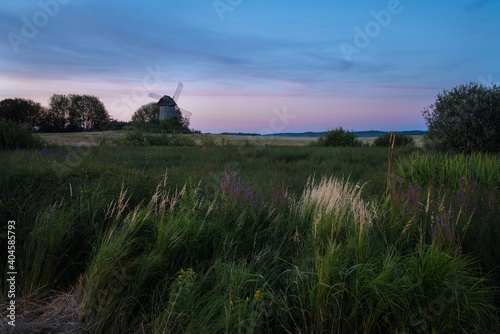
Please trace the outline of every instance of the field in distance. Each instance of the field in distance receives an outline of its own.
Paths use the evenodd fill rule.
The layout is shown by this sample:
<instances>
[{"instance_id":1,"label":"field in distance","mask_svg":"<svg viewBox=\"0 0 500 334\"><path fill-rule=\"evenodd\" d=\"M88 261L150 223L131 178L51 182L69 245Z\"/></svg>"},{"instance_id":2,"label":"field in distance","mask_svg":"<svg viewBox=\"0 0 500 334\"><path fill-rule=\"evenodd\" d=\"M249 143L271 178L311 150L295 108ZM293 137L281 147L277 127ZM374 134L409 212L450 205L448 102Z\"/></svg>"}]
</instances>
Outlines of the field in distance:
<instances>
[{"instance_id":1,"label":"field in distance","mask_svg":"<svg viewBox=\"0 0 500 334\"><path fill-rule=\"evenodd\" d=\"M280 146L304 146L316 140L316 137L261 136L243 135L202 134L191 134L182 136L191 136L198 144L202 144L202 139L207 136L214 138L218 145L224 140L227 144L243 144L248 141L253 144L257 145ZM98 131L94 132L53 133L39 133L40 137L49 142L65 146L97 146L104 139L106 140L121 139L125 137L127 131ZM417 147L423 147L423 135L411 136L415 139ZM376 137L357 138L364 143L373 143Z\"/></svg>"}]
</instances>

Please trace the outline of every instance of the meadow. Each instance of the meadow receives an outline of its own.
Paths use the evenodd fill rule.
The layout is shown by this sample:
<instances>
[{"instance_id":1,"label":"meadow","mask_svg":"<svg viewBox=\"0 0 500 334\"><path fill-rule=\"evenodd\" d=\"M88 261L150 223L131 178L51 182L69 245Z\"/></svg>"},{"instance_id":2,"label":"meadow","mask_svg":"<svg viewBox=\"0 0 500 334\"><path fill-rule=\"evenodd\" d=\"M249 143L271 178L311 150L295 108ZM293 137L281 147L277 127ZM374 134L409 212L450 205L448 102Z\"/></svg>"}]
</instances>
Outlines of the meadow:
<instances>
[{"instance_id":1,"label":"meadow","mask_svg":"<svg viewBox=\"0 0 500 334\"><path fill-rule=\"evenodd\" d=\"M7 220L16 220L17 312L19 333L37 333L42 328L71 333L495 333L500 331L498 315L500 278L499 217L500 161L498 155L435 153L416 148L388 148L369 147L341 148L309 146L295 142L257 143L249 139L235 142L217 137L201 136L194 146L130 146L117 138L98 141L98 146L61 146L52 144L42 150L19 150L0 153L0 233L6 236ZM5 302L7 291L7 238L1 237L0 294ZM0 311L3 329L6 314L4 304Z\"/></svg>"},{"instance_id":2,"label":"meadow","mask_svg":"<svg viewBox=\"0 0 500 334\"><path fill-rule=\"evenodd\" d=\"M305 146L318 139L314 137L285 137L236 135L220 134L192 134L184 136L191 138L198 144L203 144L203 141L209 138L215 142L219 143L225 143L235 145L243 145L250 141L254 145L287 146ZM93 146L98 145L103 141L110 141L123 139L126 135L126 131L94 131L96 132L64 133L39 133L40 137L48 142L65 146ZM415 146L422 148L424 145L423 140L423 136L419 135L411 136L415 141ZM365 144L372 144L376 137L364 137L358 139Z\"/></svg>"}]
</instances>

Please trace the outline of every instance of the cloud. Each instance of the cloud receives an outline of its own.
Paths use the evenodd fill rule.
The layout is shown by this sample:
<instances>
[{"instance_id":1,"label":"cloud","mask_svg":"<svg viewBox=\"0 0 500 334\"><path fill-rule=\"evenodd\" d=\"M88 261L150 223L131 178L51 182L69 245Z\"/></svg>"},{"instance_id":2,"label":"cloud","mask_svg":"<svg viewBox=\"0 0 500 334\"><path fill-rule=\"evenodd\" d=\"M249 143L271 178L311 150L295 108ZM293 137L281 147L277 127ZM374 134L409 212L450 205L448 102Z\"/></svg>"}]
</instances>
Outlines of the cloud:
<instances>
[{"instance_id":1,"label":"cloud","mask_svg":"<svg viewBox=\"0 0 500 334\"><path fill-rule=\"evenodd\" d=\"M465 81L473 81L480 75L499 74L497 58L499 50L496 42L499 20L495 20L494 1L473 1L461 6L444 2L434 3L432 9L420 2L405 2L405 9L349 63L338 46L343 42L352 42L356 25L362 27L372 18L370 11L383 9L386 3L354 2L339 5L334 2L322 1L312 4L299 1L272 4L261 0L245 1L228 13L221 22L210 1L202 2L191 0L144 1L90 0L83 2L71 1L61 7L29 42L20 46L18 54L14 53L7 38L0 38L0 84L10 87L9 94L42 96L45 88L45 100L54 93L88 91L112 102L123 95L130 96L135 87L140 87L148 68L161 68L165 79L158 87L158 93L173 91L179 80L187 84L183 97L188 104L196 98L205 99L212 97L238 99L227 110L237 105L248 106L261 98L267 101L286 101L298 105L297 99L305 100L304 109L318 101L316 118L329 113L333 99L338 110L345 110L350 117L370 107L373 101L390 105L391 98L401 104L427 104L437 91ZM4 37L11 31L21 32L24 17L31 19L41 8L38 2L7 1L0 15L0 31ZM212 104L197 102L204 108L213 108ZM475 13L465 15L464 9Z\"/></svg>"}]
</instances>

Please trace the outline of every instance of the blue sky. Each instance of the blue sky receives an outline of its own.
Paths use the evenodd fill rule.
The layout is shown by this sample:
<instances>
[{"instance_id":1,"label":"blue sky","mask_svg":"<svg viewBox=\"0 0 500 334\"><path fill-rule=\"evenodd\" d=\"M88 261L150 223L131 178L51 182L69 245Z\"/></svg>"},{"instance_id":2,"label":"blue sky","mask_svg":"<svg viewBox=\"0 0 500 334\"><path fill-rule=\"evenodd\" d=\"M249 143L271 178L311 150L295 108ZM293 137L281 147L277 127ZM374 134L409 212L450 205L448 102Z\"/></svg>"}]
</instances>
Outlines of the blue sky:
<instances>
[{"instance_id":1,"label":"blue sky","mask_svg":"<svg viewBox=\"0 0 500 334\"><path fill-rule=\"evenodd\" d=\"M432 103L436 95L459 84L473 81L487 83L500 81L500 1L492 0L418 1L414 0L364 1L329 1L197 0L131 1L99 0L43 0L39 1L7 0L2 2L0 17L0 99L15 97L30 98L47 106L51 94L89 94L98 96L114 118L127 121L139 106L154 101L146 95L150 92L172 95L179 81L185 84L178 104L191 112L191 127L207 132L237 131L258 133L320 131L339 126L354 130L397 130L426 129L420 112Z\"/></svg>"}]
</instances>

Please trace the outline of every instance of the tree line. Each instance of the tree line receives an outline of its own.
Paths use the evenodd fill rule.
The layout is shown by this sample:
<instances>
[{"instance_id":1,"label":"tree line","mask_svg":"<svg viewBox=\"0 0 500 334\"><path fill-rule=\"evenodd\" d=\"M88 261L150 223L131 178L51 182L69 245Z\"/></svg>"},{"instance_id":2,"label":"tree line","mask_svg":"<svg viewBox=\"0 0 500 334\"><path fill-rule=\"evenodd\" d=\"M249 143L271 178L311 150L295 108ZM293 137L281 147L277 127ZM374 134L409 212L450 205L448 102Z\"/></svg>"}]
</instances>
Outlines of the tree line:
<instances>
[{"instance_id":1,"label":"tree line","mask_svg":"<svg viewBox=\"0 0 500 334\"><path fill-rule=\"evenodd\" d=\"M96 96L72 94L67 95L55 94L50 97L48 107L44 107L39 103L29 99L19 98L10 98L0 101L0 118L16 122L36 131L43 132L89 131L109 127L109 123L119 123L111 118L103 103Z\"/></svg>"},{"instance_id":2,"label":"tree line","mask_svg":"<svg viewBox=\"0 0 500 334\"><path fill-rule=\"evenodd\" d=\"M120 129L127 125L133 125L133 128L144 131L179 133L192 133L189 129L189 119L183 116L178 108L175 115L159 122L159 108L157 103L149 103L138 108L133 115L131 122L120 122L115 120L110 116L103 103L96 96L72 94L67 95L53 94L49 99L48 107L44 107L39 103L29 99L19 98L8 98L0 101L0 118L23 125L29 129L39 132L70 132L100 130L115 130Z\"/></svg>"}]
</instances>

